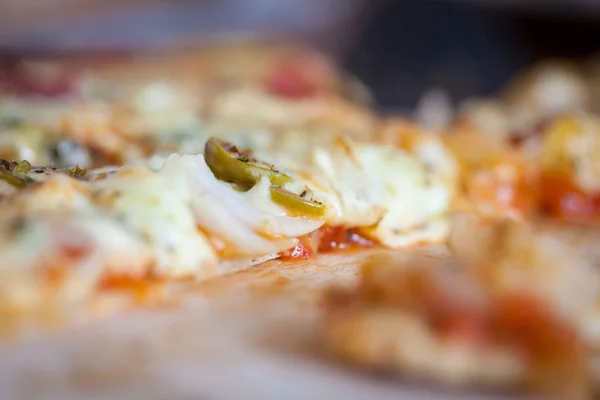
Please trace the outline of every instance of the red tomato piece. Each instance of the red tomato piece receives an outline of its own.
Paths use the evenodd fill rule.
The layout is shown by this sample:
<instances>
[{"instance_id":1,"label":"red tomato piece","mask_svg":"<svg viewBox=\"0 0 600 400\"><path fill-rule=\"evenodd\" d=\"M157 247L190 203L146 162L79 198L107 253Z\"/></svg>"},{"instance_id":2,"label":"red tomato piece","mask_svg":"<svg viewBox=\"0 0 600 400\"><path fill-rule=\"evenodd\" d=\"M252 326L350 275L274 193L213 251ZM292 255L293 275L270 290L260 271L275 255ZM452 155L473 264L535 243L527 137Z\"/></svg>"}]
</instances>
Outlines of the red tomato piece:
<instances>
[{"instance_id":1,"label":"red tomato piece","mask_svg":"<svg viewBox=\"0 0 600 400\"><path fill-rule=\"evenodd\" d=\"M74 71L68 69L61 66L51 67L33 63L32 64L15 61L7 61L0 64L0 85L3 90L19 96L57 97L71 95L77 92L78 74Z\"/></svg>"},{"instance_id":2,"label":"red tomato piece","mask_svg":"<svg viewBox=\"0 0 600 400\"><path fill-rule=\"evenodd\" d=\"M315 95L320 91L321 87L320 79L312 69L309 63L301 58L290 58L282 61L267 77L265 81L265 87L268 92L275 95L290 99L302 99L309 98Z\"/></svg>"}]
</instances>

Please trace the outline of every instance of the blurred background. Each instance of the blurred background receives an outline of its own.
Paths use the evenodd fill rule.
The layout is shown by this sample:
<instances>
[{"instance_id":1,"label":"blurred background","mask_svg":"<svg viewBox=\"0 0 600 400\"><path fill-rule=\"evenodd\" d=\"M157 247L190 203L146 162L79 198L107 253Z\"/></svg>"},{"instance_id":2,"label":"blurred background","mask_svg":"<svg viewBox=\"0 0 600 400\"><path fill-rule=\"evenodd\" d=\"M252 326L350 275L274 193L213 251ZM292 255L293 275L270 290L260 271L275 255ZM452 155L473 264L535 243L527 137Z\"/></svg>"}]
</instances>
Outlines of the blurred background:
<instances>
[{"instance_id":1,"label":"blurred background","mask_svg":"<svg viewBox=\"0 0 600 400\"><path fill-rule=\"evenodd\" d=\"M592 0L428 0L131 0L126 2L114 0L2 0L0 8L0 49L4 57L17 54L70 52L112 53L150 50L248 36L298 39L329 53L343 66L366 83L383 109L412 109L425 89L443 87L455 101L474 95L487 95L495 92L519 71L539 60L549 58L581 59L593 55L600 47L600 1Z\"/></svg>"}]
</instances>

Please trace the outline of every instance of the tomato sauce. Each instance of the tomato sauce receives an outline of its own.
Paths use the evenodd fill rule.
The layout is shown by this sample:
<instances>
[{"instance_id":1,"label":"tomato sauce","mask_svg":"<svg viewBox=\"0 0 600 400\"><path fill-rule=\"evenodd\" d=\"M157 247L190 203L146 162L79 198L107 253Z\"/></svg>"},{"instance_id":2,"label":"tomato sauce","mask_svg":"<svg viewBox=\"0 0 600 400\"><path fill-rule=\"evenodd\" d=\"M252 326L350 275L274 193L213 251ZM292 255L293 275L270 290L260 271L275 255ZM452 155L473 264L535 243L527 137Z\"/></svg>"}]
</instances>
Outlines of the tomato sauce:
<instances>
[{"instance_id":1,"label":"tomato sauce","mask_svg":"<svg viewBox=\"0 0 600 400\"><path fill-rule=\"evenodd\" d=\"M312 258L315 254L315 250L311 242L310 238L305 236L300 238L298 244L293 248L283 252L281 258L286 259L308 259Z\"/></svg>"},{"instance_id":2,"label":"tomato sauce","mask_svg":"<svg viewBox=\"0 0 600 400\"><path fill-rule=\"evenodd\" d=\"M587 193L577 186L568 175L558 172L548 171L541 174L539 184L541 206L544 211L555 217L568 220L579 221L587 221L600 217L600 193L593 194Z\"/></svg>"},{"instance_id":3,"label":"tomato sauce","mask_svg":"<svg viewBox=\"0 0 600 400\"><path fill-rule=\"evenodd\" d=\"M342 226L333 226L325 225L315 232L309 235L299 238L299 243L293 248L282 253L282 258L287 259L310 259L318 253L357 248L366 248L374 246L375 242L362 236L354 229L348 229Z\"/></svg>"},{"instance_id":4,"label":"tomato sauce","mask_svg":"<svg viewBox=\"0 0 600 400\"><path fill-rule=\"evenodd\" d=\"M531 210L533 202L534 195L528 186L523 176L513 182L504 182L492 173L488 172L481 172L472 175L466 182L467 196L478 204L487 204L492 205L495 209L503 211L511 211L521 216L525 215Z\"/></svg>"},{"instance_id":5,"label":"tomato sauce","mask_svg":"<svg viewBox=\"0 0 600 400\"><path fill-rule=\"evenodd\" d=\"M328 226L326 225L319 229L319 243L318 252L324 252L352 248L365 248L374 246L375 243L361 235L354 229L350 229L340 226Z\"/></svg>"},{"instance_id":6,"label":"tomato sauce","mask_svg":"<svg viewBox=\"0 0 600 400\"><path fill-rule=\"evenodd\" d=\"M574 328L561 321L539 299L524 294L500 297L494 303L490 314L489 329L496 341L517 347L522 351L534 362L547 362L572 355L576 352L579 341L578 335Z\"/></svg>"},{"instance_id":7,"label":"tomato sauce","mask_svg":"<svg viewBox=\"0 0 600 400\"><path fill-rule=\"evenodd\" d=\"M131 295L138 301L142 302L154 299L159 297L161 284L164 282L154 279L120 275L122 276L104 276L98 284L97 288L101 291L109 291L124 292Z\"/></svg>"},{"instance_id":8,"label":"tomato sauce","mask_svg":"<svg viewBox=\"0 0 600 400\"><path fill-rule=\"evenodd\" d=\"M404 304L423 316L431 329L444 339L467 344L471 346L492 345L507 346L516 350L533 366L559 366L563 362L576 362L581 355L580 350L581 341L575 328L557 316L545 301L526 293L508 293L490 297L486 305L482 307L463 301L447 291L424 271L416 269L406 273L403 289L405 298Z\"/></svg>"}]
</instances>

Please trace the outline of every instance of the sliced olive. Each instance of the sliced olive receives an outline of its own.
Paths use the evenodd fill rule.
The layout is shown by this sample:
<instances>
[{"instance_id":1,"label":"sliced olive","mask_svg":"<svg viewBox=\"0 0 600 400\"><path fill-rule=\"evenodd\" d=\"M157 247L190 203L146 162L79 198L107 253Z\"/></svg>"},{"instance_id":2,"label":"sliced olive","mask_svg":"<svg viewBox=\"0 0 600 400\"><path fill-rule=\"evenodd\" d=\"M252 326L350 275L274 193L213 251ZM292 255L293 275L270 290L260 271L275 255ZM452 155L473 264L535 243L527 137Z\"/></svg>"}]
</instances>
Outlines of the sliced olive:
<instances>
[{"instance_id":1,"label":"sliced olive","mask_svg":"<svg viewBox=\"0 0 600 400\"><path fill-rule=\"evenodd\" d=\"M242 187L249 189L259 180L263 177L267 177L273 185L281 186L294 181L291 177L277 170L271 165L258 161L249 157L249 154L241 151L235 146L227 142L211 137L206 143L204 151L204 156L207 164L216 177L221 180L234 183Z\"/></svg>"},{"instance_id":2,"label":"sliced olive","mask_svg":"<svg viewBox=\"0 0 600 400\"><path fill-rule=\"evenodd\" d=\"M11 173L11 172L3 170L0 170L0 180L2 180L6 182L12 186L21 188L26 186L28 183L27 181L16 176Z\"/></svg>"},{"instance_id":3,"label":"sliced olive","mask_svg":"<svg viewBox=\"0 0 600 400\"><path fill-rule=\"evenodd\" d=\"M34 182L31 178L27 176L31 169L31 164L27 161L16 162L14 161L0 160L0 179L6 182L15 187L24 187L28 184Z\"/></svg>"},{"instance_id":4,"label":"sliced olive","mask_svg":"<svg viewBox=\"0 0 600 400\"><path fill-rule=\"evenodd\" d=\"M271 186L270 189L270 194L273 201L291 211L301 214L309 216L319 217L324 215L326 210L325 206L321 203L317 201L311 200L296 194L281 187Z\"/></svg>"},{"instance_id":5,"label":"sliced olive","mask_svg":"<svg viewBox=\"0 0 600 400\"><path fill-rule=\"evenodd\" d=\"M20 162L13 168L13 174L17 175L18 174L25 174L31 171L31 165L28 161L24 160Z\"/></svg>"}]
</instances>

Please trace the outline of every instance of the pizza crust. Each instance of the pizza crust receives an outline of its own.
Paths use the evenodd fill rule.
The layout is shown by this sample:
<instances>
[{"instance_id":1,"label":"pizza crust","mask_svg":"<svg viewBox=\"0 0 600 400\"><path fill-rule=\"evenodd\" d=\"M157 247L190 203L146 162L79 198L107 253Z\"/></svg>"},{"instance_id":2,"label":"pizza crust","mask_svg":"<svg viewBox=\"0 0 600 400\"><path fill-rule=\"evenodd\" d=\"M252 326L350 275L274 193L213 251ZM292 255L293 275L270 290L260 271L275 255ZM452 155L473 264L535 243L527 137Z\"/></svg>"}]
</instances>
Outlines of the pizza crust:
<instances>
[{"instance_id":1,"label":"pizza crust","mask_svg":"<svg viewBox=\"0 0 600 400\"><path fill-rule=\"evenodd\" d=\"M349 362L371 369L397 373L404 377L412 377L454 386L477 386L514 387L523 383L524 365L520 357L505 350L491 348L480 351L469 346L451 342L445 342L432 334L430 330L418 317L391 307L381 307L365 305L356 293L346 292L337 292L335 296L341 296L335 302L327 304L323 325L323 337L326 346L333 354Z\"/></svg>"}]
</instances>

